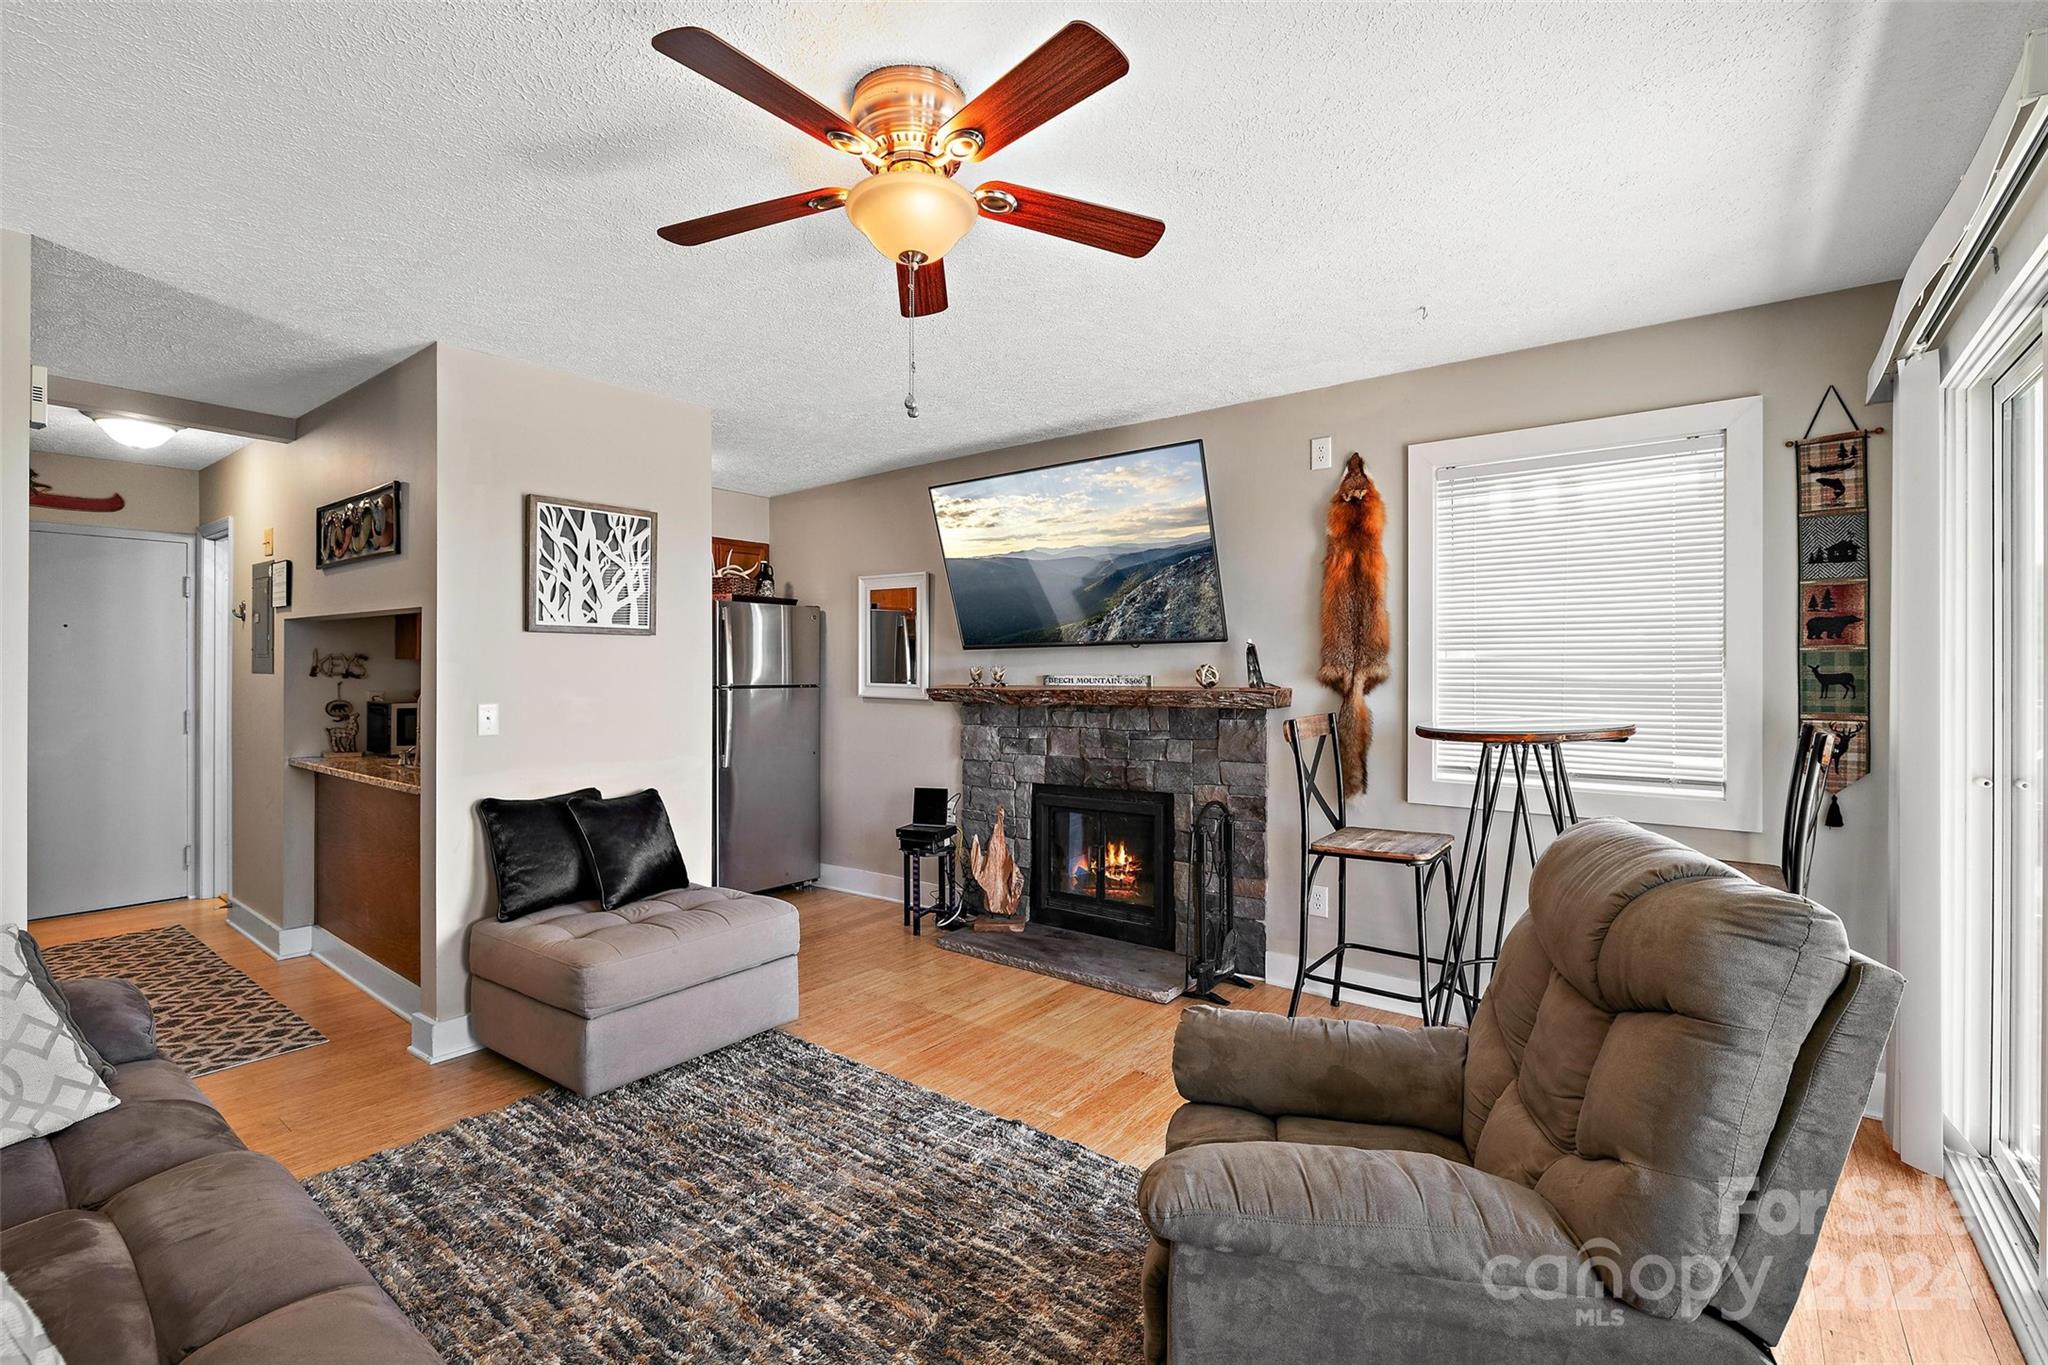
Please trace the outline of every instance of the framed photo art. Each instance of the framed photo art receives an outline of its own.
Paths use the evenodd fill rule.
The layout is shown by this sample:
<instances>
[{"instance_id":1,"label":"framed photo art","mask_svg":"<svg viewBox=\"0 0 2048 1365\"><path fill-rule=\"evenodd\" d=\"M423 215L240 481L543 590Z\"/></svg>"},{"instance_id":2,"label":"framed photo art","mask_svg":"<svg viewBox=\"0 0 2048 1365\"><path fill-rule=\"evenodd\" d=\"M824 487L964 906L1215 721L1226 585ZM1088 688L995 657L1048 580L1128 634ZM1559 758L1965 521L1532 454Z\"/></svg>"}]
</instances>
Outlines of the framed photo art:
<instances>
[{"instance_id":1,"label":"framed photo art","mask_svg":"<svg viewBox=\"0 0 2048 1365\"><path fill-rule=\"evenodd\" d=\"M316 567L325 570L347 563L401 552L401 484L396 481L319 507L316 512Z\"/></svg>"},{"instance_id":2,"label":"framed photo art","mask_svg":"<svg viewBox=\"0 0 2048 1365\"><path fill-rule=\"evenodd\" d=\"M529 494L525 498L526 519L525 630L537 632L644 635L655 634L656 512Z\"/></svg>"}]
</instances>

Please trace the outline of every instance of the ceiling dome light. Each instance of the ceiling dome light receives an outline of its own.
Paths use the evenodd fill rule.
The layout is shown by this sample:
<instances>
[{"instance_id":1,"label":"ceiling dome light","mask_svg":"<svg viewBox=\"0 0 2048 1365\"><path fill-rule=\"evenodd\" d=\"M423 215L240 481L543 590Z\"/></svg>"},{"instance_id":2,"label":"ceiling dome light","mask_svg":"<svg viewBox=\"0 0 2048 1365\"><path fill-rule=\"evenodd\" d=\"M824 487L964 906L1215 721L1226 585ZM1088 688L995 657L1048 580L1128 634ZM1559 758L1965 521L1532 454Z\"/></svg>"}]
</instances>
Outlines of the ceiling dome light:
<instances>
[{"instance_id":1,"label":"ceiling dome light","mask_svg":"<svg viewBox=\"0 0 2048 1365\"><path fill-rule=\"evenodd\" d=\"M941 259L972 226L978 213L975 199L965 188L921 162L908 161L860 181L847 193L847 216L883 255L893 261L917 259L921 264Z\"/></svg>"},{"instance_id":2,"label":"ceiling dome light","mask_svg":"<svg viewBox=\"0 0 2048 1365\"><path fill-rule=\"evenodd\" d=\"M164 444L177 434L177 428L150 421L134 418L88 414L107 436L123 445L137 449L154 449Z\"/></svg>"}]
</instances>

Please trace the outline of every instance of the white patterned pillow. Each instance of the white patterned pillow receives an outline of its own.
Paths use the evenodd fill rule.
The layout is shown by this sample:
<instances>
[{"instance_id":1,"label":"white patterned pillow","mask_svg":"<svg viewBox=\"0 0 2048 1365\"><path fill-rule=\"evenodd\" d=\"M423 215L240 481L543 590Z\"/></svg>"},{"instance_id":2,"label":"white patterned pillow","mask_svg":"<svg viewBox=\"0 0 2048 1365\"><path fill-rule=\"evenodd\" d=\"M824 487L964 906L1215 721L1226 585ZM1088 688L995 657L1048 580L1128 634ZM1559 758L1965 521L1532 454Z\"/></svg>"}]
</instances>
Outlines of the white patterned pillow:
<instances>
[{"instance_id":1,"label":"white patterned pillow","mask_svg":"<svg viewBox=\"0 0 2048 1365\"><path fill-rule=\"evenodd\" d=\"M18 930L0 931L0 1148L30 1137L51 1135L82 1119L114 1107L119 1102L101 1080L79 1042L53 1008L28 969Z\"/></svg>"},{"instance_id":2,"label":"white patterned pillow","mask_svg":"<svg viewBox=\"0 0 2048 1365\"><path fill-rule=\"evenodd\" d=\"M64 1365L63 1358L32 1308L4 1275L0 1273L0 1365Z\"/></svg>"}]
</instances>

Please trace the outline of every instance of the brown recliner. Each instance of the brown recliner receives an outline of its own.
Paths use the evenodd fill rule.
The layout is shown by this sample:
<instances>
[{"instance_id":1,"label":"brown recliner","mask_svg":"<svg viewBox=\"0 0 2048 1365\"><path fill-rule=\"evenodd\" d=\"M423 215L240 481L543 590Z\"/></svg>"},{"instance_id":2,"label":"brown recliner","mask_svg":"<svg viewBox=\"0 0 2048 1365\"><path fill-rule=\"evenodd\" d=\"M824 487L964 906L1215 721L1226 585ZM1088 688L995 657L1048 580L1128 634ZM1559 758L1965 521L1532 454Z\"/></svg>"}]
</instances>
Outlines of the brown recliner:
<instances>
[{"instance_id":1,"label":"brown recliner","mask_svg":"<svg viewBox=\"0 0 2048 1365\"><path fill-rule=\"evenodd\" d=\"M1148 1355L1166 1361L1767 1361L1787 1322L1875 1075L1903 982L1898 973L1850 951L1839 919L1808 900L1766 888L1696 851L1618 820L1583 822L1557 839L1532 874L1529 914L1513 929L1471 1029L1413 1028L1191 1008L1176 1035L1174 1071L1185 1104L1169 1123L1166 1154L1143 1175L1138 1203L1154 1238L1144 1271Z\"/></svg>"}]
</instances>

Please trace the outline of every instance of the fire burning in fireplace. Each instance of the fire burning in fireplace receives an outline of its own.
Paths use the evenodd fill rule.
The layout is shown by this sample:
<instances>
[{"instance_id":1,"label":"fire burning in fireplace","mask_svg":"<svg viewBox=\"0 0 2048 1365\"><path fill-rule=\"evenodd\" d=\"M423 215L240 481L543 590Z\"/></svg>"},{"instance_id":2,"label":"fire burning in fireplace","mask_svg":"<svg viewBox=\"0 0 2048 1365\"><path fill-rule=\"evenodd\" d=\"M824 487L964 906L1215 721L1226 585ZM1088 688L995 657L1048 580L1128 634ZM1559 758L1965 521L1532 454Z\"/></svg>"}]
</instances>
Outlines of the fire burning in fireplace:
<instances>
[{"instance_id":1,"label":"fire burning in fireplace","mask_svg":"<svg viewBox=\"0 0 2048 1365\"><path fill-rule=\"evenodd\" d=\"M1110 841L1103 847L1101 872L1105 890L1111 894L1122 892L1127 894L1137 888L1143 870L1141 862L1123 841ZM1096 870L1090 857L1084 852L1074 860L1070 876L1073 889L1085 892L1093 892Z\"/></svg>"}]
</instances>

